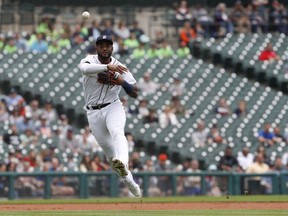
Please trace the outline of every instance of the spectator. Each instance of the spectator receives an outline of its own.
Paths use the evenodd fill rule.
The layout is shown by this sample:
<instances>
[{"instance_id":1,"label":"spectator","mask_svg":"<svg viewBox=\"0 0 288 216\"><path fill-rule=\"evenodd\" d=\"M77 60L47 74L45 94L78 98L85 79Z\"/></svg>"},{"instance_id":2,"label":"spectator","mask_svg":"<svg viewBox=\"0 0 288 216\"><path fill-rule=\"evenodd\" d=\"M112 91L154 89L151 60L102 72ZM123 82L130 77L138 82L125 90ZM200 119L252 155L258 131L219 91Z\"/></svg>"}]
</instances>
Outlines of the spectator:
<instances>
[{"instance_id":1,"label":"spectator","mask_svg":"<svg viewBox=\"0 0 288 216\"><path fill-rule=\"evenodd\" d=\"M18 120L20 121L16 122L17 130L18 130L20 134L24 133L24 131L28 128L32 130L33 131L35 131L35 122L30 118L33 117L29 114L25 114L25 116Z\"/></svg>"},{"instance_id":2,"label":"spectator","mask_svg":"<svg viewBox=\"0 0 288 216\"><path fill-rule=\"evenodd\" d=\"M287 34L288 32L288 22L287 18L288 12L284 5L277 0L273 0L272 4L272 8L270 14L271 21L272 23L276 28L275 30L276 30L281 33Z\"/></svg>"},{"instance_id":3,"label":"spectator","mask_svg":"<svg viewBox=\"0 0 288 216\"><path fill-rule=\"evenodd\" d=\"M155 32L156 36L155 37L155 43L157 46L158 47L162 47L163 44L166 40L166 38L163 31L159 30Z\"/></svg>"},{"instance_id":4,"label":"spectator","mask_svg":"<svg viewBox=\"0 0 288 216\"><path fill-rule=\"evenodd\" d=\"M228 33L233 33L234 29L233 23L231 21L227 12L225 3L219 3L216 8L214 15L214 20L217 28L216 31L217 37L223 37Z\"/></svg>"},{"instance_id":5,"label":"spectator","mask_svg":"<svg viewBox=\"0 0 288 216\"><path fill-rule=\"evenodd\" d=\"M149 113L148 101L144 99L143 99L139 101L138 110L137 108L137 113L139 114L143 117L147 116Z\"/></svg>"},{"instance_id":6,"label":"spectator","mask_svg":"<svg viewBox=\"0 0 288 216\"><path fill-rule=\"evenodd\" d=\"M270 171L269 165L264 162L264 157L261 153L256 156L256 160L255 161L252 165L247 168L246 173L261 174L266 173ZM257 184L259 188L253 188L253 190L257 190L261 193L266 193L270 191L271 191L271 180L270 178L257 176L258 177L253 177L253 178L249 180L252 181L259 183Z\"/></svg>"},{"instance_id":7,"label":"spectator","mask_svg":"<svg viewBox=\"0 0 288 216\"><path fill-rule=\"evenodd\" d=\"M47 52L48 50L48 45L44 38L43 34L41 33L37 33L36 38L37 39L33 42L32 43L30 47L30 51L36 52L39 53Z\"/></svg>"},{"instance_id":8,"label":"spectator","mask_svg":"<svg viewBox=\"0 0 288 216\"><path fill-rule=\"evenodd\" d=\"M220 144L221 143L225 144L226 142L226 141L222 135L221 134L219 130L217 125L215 124L213 124L212 128L211 128L209 133L208 134L207 143L209 144L216 143Z\"/></svg>"},{"instance_id":9,"label":"spectator","mask_svg":"<svg viewBox=\"0 0 288 216\"><path fill-rule=\"evenodd\" d=\"M159 119L158 119L156 110L155 109L151 109L150 107L149 112L147 116L144 116L143 123L145 124L147 123L151 125L157 125L159 123Z\"/></svg>"},{"instance_id":10,"label":"spectator","mask_svg":"<svg viewBox=\"0 0 288 216\"><path fill-rule=\"evenodd\" d=\"M14 53L18 51L17 48L16 43L15 45L15 40L12 38L10 38L9 37L8 42L4 47L3 52L9 54L10 54Z\"/></svg>"},{"instance_id":11,"label":"spectator","mask_svg":"<svg viewBox=\"0 0 288 216\"><path fill-rule=\"evenodd\" d=\"M4 34L0 34L0 49L2 52L5 45L5 39L6 41L5 36Z\"/></svg>"},{"instance_id":12,"label":"spectator","mask_svg":"<svg viewBox=\"0 0 288 216\"><path fill-rule=\"evenodd\" d=\"M273 132L271 132L271 128L270 123L265 123L264 126L263 130L260 130L258 134L258 141L264 145L270 147L268 146L273 146L274 144L274 138L275 136Z\"/></svg>"},{"instance_id":13,"label":"spectator","mask_svg":"<svg viewBox=\"0 0 288 216\"><path fill-rule=\"evenodd\" d=\"M172 191L171 190L171 181L169 177L170 176L159 176L158 178L157 187L160 189L161 193L162 196L169 195L171 195ZM168 157L167 154L163 153L160 153L158 157L158 162L155 166L155 172L167 172L171 171L171 169L167 164Z\"/></svg>"},{"instance_id":14,"label":"spectator","mask_svg":"<svg viewBox=\"0 0 288 216\"><path fill-rule=\"evenodd\" d=\"M235 27L235 31L239 33L249 33L251 28L250 25L251 25L250 22L249 17L247 13L240 0L237 0L235 3L231 13L231 18L232 22Z\"/></svg>"},{"instance_id":15,"label":"spectator","mask_svg":"<svg viewBox=\"0 0 288 216\"><path fill-rule=\"evenodd\" d=\"M17 107L19 103L23 103L21 102L25 101L23 97L19 94L17 92L15 88L11 88L11 89L6 101L8 108L13 107Z\"/></svg>"},{"instance_id":16,"label":"spectator","mask_svg":"<svg viewBox=\"0 0 288 216\"><path fill-rule=\"evenodd\" d=\"M215 110L214 108L216 114L220 114L221 116L225 116L230 115L231 111L229 105L227 103L225 98L220 98L219 102L218 100L218 104L215 108Z\"/></svg>"},{"instance_id":17,"label":"spectator","mask_svg":"<svg viewBox=\"0 0 288 216\"><path fill-rule=\"evenodd\" d=\"M280 172L285 171L285 167L283 163L282 164L282 160L281 157L277 156L279 157L276 157L274 163L272 167L272 170L275 171Z\"/></svg>"},{"instance_id":18,"label":"spectator","mask_svg":"<svg viewBox=\"0 0 288 216\"><path fill-rule=\"evenodd\" d=\"M275 61L281 60L280 59L280 58L277 54L273 49L273 47L272 43L268 43L264 50L260 53L259 57L259 61L269 61L271 63Z\"/></svg>"},{"instance_id":19,"label":"spectator","mask_svg":"<svg viewBox=\"0 0 288 216\"><path fill-rule=\"evenodd\" d=\"M66 33L62 33L58 41L58 45L60 49L67 48L71 47L71 41L69 35Z\"/></svg>"},{"instance_id":20,"label":"spectator","mask_svg":"<svg viewBox=\"0 0 288 216\"><path fill-rule=\"evenodd\" d=\"M207 128L205 128L205 123L202 121L201 120L198 124L196 131L192 133L192 145L197 145L201 147L205 147L207 142L208 134Z\"/></svg>"},{"instance_id":21,"label":"spectator","mask_svg":"<svg viewBox=\"0 0 288 216\"><path fill-rule=\"evenodd\" d=\"M186 110L184 106L182 105L180 100L178 96L172 96L171 101L169 106L172 112L176 114L177 115L184 115L186 112Z\"/></svg>"},{"instance_id":22,"label":"spectator","mask_svg":"<svg viewBox=\"0 0 288 216\"><path fill-rule=\"evenodd\" d=\"M16 45L18 51L20 50L25 52L28 51L28 47L27 40L23 37L21 37L21 36L18 32L14 34L15 45Z\"/></svg>"},{"instance_id":23,"label":"spectator","mask_svg":"<svg viewBox=\"0 0 288 216\"><path fill-rule=\"evenodd\" d=\"M40 124L39 122L37 127L36 125L36 134L39 136L47 138L51 138L52 136L52 129L51 129L47 120L47 117L43 115L41 115L40 120Z\"/></svg>"},{"instance_id":24,"label":"spectator","mask_svg":"<svg viewBox=\"0 0 288 216\"><path fill-rule=\"evenodd\" d=\"M141 92L146 95L146 94L149 95L154 94L160 86L160 84L156 83L152 80L151 81L151 76L147 71L145 74L144 72L143 78L139 80L138 87Z\"/></svg>"},{"instance_id":25,"label":"spectator","mask_svg":"<svg viewBox=\"0 0 288 216\"><path fill-rule=\"evenodd\" d=\"M102 29L101 35L105 35L112 36L115 34L113 28L112 23L110 19L105 19L103 25L103 31Z\"/></svg>"},{"instance_id":26,"label":"spectator","mask_svg":"<svg viewBox=\"0 0 288 216\"><path fill-rule=\"evenodd\" d=\"M113 31L115 35L116 36L122 39L123 40L127 39L130 35L130 31L129 30L126 26L125 22L122 20L121 19L118 23L118 25L113 28Z\"/></svg>"},{"instance_id":27,"label":"spectator","mask_svg":"<svg viewBox=\"0 0 288 216\"><path fill-rule=\"evenodd\" d=\"M93 38L93 40L96 40L101 34L100 28L99 26L99 22L97 20L93 20L91 24L91 26L88 30L88 36Z\"/></svg>"},{"instance_id":28,"label":"spectator","mask_svg":"<svg viewBox=\"0 0 288 216\"><path fill-rule=\"evenodd\" d=\"M161 194L161 192L158 186L157 187L158 182L158 178L155 176L151 176L149 177L148 178L148 191L149 197L152 196L160 196ZM144 171L151 172L155 172L155 167L153 161L149 159L147 159L144 164L143 169Z\"/></svg>"},{"instance_id":29,"label":"spectator","mask_svg":"<svg viewBox=\"0 0 288 216\"><path fill-rule=\"evenodd\" d=\"M187 1L185 0L181 0L180 3L180 4L176 10L176 14L175 15L178 25L179 26L181 26L185 23L183 22L190 21L192 18L192 16L189 10Z\"/></svg>"},{"instance_id":30,"label":"spectator","mask_svg":"<svg viewBox=\"0 0 288 216\"><path fill-rule=\"evenodd\" d=\"M59 53L61 49L56 41L52 41L50 45L48 47L48 53L55 54Z\"/></svg>"},{"instance_id":31,"label":"spectator","mask_svg":"<svg viewBox=\"0 0 288 216\"><path fill-rule=\"evenodd\" d=\"M200 195L201 193L201 176L191 176L184 178L184 195ZM199 168L199 162L196 160L192 160L190 166L186 171L188 173L200 173L201 171Z\"/></svg>"},{"instance_id":32,"label":"spectator","mask_svg":"<svg viewBox=\"0 0 288 216\"><path fill-rule=\"evenodd\" d=\"M228 171L230 172L233 171L239 172L241 170L238 163L237 159L233 154L233 149L231 147L227 147L225 150L224 154L221 158L218 165L219 169L219 170Z\"/></svg>"},{"instance_id":33,"label":"spectator","mask_svg":"<svg viewBox=\"0 0 288 216\"><path fill-rule=\"evenodd\" d=\"M180 44L182 42L186 43L185 44L185 46L192 47L192 43L196 38L197 36L195 30L191 27L191 23L188 21L187 21L183 24L183 28L180 30L179 35Z\"/></svg>"},{"instance_id":34,"label":"spectator","mask_svg":"<svg viewBox=\"0 0 288 216\"><path fill-rule=\"evenodd\" d=\"M286 151L282 156L281 160L282 158L282 164L287 166L288 164L288 151Z\"/></svg>"},{"instance_id":35,"label":"spectator","mask_svg":"<svg viewBox=\"0 0 288 216\"><path fill-rule=\"evenodd\" d=\"M203 27L201 23L197 22L196 24L195 22L195 27L194 27L196 35L197 35L197 39L200 39L201 40L207 37L207 32Z\"/></svg>"},{"instance_id":36,"label":"spectator","mask_svg":"<svg viewBox=\"0 0 288 216\"><path fill-rule=\"evenodd\" d=\"M98 172L102 171L106 171L110 169L110 168L107 164L102 161L100 156L96 154L95 154L91 161L92 172L93 171Z\"/></svg>"},{"instance_id":37,"label":"spectator","mask_svg":"<svg viewBox=\"0 0 288 216\"><path fill-rule=\"evenodd\" d=\"M64 150L69 149L74 153L75 152L81 152L81 150L82 142L75 136L72 128L69 128L67 131L66 136L60 138L59 145L60 149Z\"/></svg>"},{"instance_id":38,"label":"spectator","mask_svg":"<svg viewBox=\"0 0 288 216\"><path fill-rule=\"evenodd\" d=\"M159 57L159 50L156 44L155 43L151 43L150 46L147 51L147 57L150 58L155 58Z\"/></svg>"},{"instance_id":39,"label":"spectator","mask_svg":"<svg viewBox=\"0 0 288 216\"><path fill-rule=\"evenodd\" d=\"M133 170L131 171L136 172L143 171L143 165L140 159L141 159L140 156L139 152L132 152L131 157L129 161L129 167Z\"/></svg>"},{"instance_id":40,"label":"spectator","mask_svg":"<svg viewBox=\"0 0 288 216\"><path fill-rule=\"evenodd\" d=\"M21 141L21 143L24 147L28 147L33 146L31 145L37 146L37 145L39 142L38 137L31 128L26 128L24 132L25 133L20 134L20 137L19 137Z\"/></svg>"},{"instance_id":41,"label":"spectator","mask_svg":"<svg viewBox=\"0 0 288 216\"><path fill-rule=\"evenodd\" d=\"M91 152L94 148L98 151L96 152L101 152L102 150L99 145L95 138L92 134L90 129L87 125L85 128L81 130L81 134L76 136L76 139L80 141L78 142L82 144L80 145L81 149L81 152Z\"/></svg>"},{"instance_id":42,"label":"spectator","mask_svg":"<svg viewBox=\"0 0 288 216\"><path fill-rule=\"evenodd\" d=\"M135 144L134 140L134 136L129 132L127 132L126 131L125 136L127 140L128 144L129 153L133 152Z\"/></svg>"},{"instance_id":43,"label":"spectator","mask_svg":"<svg viewBox=\"0 0 288 216\"><path fill-rule=\"evenodd\" d=\"M132 57L136 59L139 59L145 57L146 53L145 45L142 43L140 43L139 46L132 51Z\"/></svg>"},{"instance_id":44,"label":"spectator","mask_svg":"<svg viewBox=\"0 0 288 216\"><path fill-rule=\"evenodd\" d=\"M209 14L207 10L200 4L196 4L192 12L194 22L199 23L203 26L206 32L209 32L210 28L210 26L212 23L212 19Z\"/></svg>"},{"instance_id":45,"label":"spectator","mask_svg":"<svg viewBox=\"0 0 288 216\"><path fill-rule=\"evenodd\" d=\"M252 33L258 33L261 31L264 33L268 32L267 31L267 22L265 16L265 11L261 12L260 13L260 9L262 11L263 10L258 8L264 8L261 6L259 7L258 5L254 4L251 5L248 5L247 9L250 13L249 12L249 17L251 25L251 29Z\"/></svg>"},{"instance_id":46,"label":"spectator","mask_svg":"<svg viewBox=\"0 0 288 216\"><path fill-rule=\"evenodd\" d=\"M166 107L163 112L159 115L159 123L161 128L164 128L170 125L174 125L174 126L178 124L179 123L175 114L168 105L167 107L166 105Z\"/></svg>"},{"instance_id":47,"label":"spectator","mask_svg":"<svg viewBox=\"0 0 288 216\"><path fill-rule=\"evenodd\" d=\"M254 159L258 154L262 154L264 158L264 162L269 165L271 164L271 162L269 156L268 154L267 156L266 149L264 146L260 145L257 149L256 154L255 152L255 156Z\"/></svg>"},{"instance_id":48,"label":"spectator","mask_svg":"<svg viewBox=\"0 0 288 216\"><path fill-rule=\"evenodd\" d=\"M174 54L174 52L172 48L167 42L168 41L164 41L159 49L159 55L163 57L172 57Z\"/></svg>"},{"instance_id":49,"label":"spectator","mask_svg":"<svg viewBox=\"0 0 288 216\"><path fill-rule=\"evenodd\" d=\"M76 24L75 29L72 36L71 43L72 46L77 46L83 44L85 40L85 36L82 31L81 26L82 25L77 25ZM88 35L88 31L87 29L87 33Z\"/></svg>"},{"instance_id":50,"label":"spectator","mask_svg":"<svg viewBox=\"0 0 288 216\"><path fill-rule=\"evenodd\" d=\"M181 81L182 80L178 78L174 78L173 81L173 82L169 88L169 93L170 91L172 95L175 96L179 96L183 95L186 90L185 86L184 85Z\"/></svg>"},{"instance_id":51,"label":"spectator","mask_svg":"<svg viewBox=\"0 0 288 216\"><path fill-rule=\"evenodd\" d=\"M119 42L118 41L119 45L119 48L117 53L121 56L129 55L130 53L129 49L125 46L123 40L118 40Z\"/></svg>"},{"instance_id":52,"label":"spectator","mask_svg":"<svg viewBox=\"0 0 288 216\"><path fill-rule=\"evenodd\" d=\"M135 34L136 33L131 32L133 33L130 33L130 36L124 40L124 45L129 49L133 49L139 47L139 42Z\"/></svg>"},{"instance_id":53,"label":"spectator","mask_svg":"<svg viewBox=\"0 0 288 216\"><path fill-rule=\"evenodd\" d=\"M137 39L139 40L141 35L145 35L144 34L143 28L142 30L139 26L139 23L136 21L134 21L131 28L130 29L130 34L133 33L134 33Z\"/></svg>"},{"instance_id":54,"label":"spectator","mask_svg":"<svg viewBox=\"0 0 288 216\"><path fill-rule=\"evenodd\" d=\"M49 99L45 99L47 100L45 101L42 115L47 119L48 123L49 124L53 123L54 121L55 123L58 118L58 115L55 108L53 107L53 103L51 99L47 98Z\"/></svg>"},{"instance_id":55,"label":"spectator","mask_svg":"<svg viewBox=\"0 0 288 216\"><path fill-rule=\"evenodd\" d=\"M35 99L33 99L25 108L25 113L32 116L31 118L34 122L38 120L40 117L43 111L42 110L39 106L39 101Z\"/></svg>"},{"instance_id":56,"label":"spectator","mask_svg":"<svg viewBox=\"0 0 288 216\"><path fill-rule=\"evenodd\" d=\"M90 163L90 158L89 154L85 154L82 158L81 163L80 161L79 169L81 172L85 172L90 171L92 170L91 161Z\"/></svg>"},{"instance_id":57,"label":"spectator","mask_svg":"<svg viewBox=\"0 0 288 216\"><path fill-rule=\"evenodd\" d=\"M6 144L15 146L19 146L21 142L19 133L18 132L17 127L14 123L13 125L11 125L9 130L3 135L3 140Z\"/></svg>"},{"instance_id":58,"label":"spectator","mask_svg":"<svg viewBox=\"0 0 288 216\"><path fill-rule=\"evenodd\" d=\"M238 106L234 111L234 112L237 116L238 117L245 117L247 115L248 111L246 106L246 102L242 100L240 102L239 100Z\"/></svg>"},{"instance_id":59,"label":"spectator","mask_svg":"<svg viewBox=\"0 0 288 216\"><path fill-rule=\"evenodd\" d=\"M254 161L254 156L253 154L248 151L250 151L248 147L244 147L241 152L238 153L237 162L238 160L239 165L243 171L247 171L245 170L250 166L251 166Z\"/></svg>"},{"instance_id":60,"label":"spectator","mask_svg":"<svg viewBox=\"0 0 288 216\"><path fill-rule=\"evenodd\" d=\"M273 139L275 143L277 143L286 142L286 141L283 135L282 135L280 127L275 127L273 133L274 133L274 137Z\"/></svg>"},{"instance_id":61,"label":"spectator","mask_svg":"<svg viewBox=\"0 0 288 216\"><path fill-rule=\"evenodd\" d=\"M207 195L217 196L221 196L222 194L222 193L219 187L218 180L216 176L207 176L206 179L207 187L208 185L207 191ZM208 171L213 172L218 170L216 165L214 164L210 164L208 168Z\"/></svg>"},{"instance_id":62,"label":"spectator","mask_svg":"<svg viewBox=\"0 0 288 216\"><path fill-rule=\"evenodd\" d=\"M187 47L185 42L183 41L181 42L180 43L180 44L176 51L177 56L180 58L182 58L188 56L190 53L190 49Z\"/></svg>"}]
</instances>

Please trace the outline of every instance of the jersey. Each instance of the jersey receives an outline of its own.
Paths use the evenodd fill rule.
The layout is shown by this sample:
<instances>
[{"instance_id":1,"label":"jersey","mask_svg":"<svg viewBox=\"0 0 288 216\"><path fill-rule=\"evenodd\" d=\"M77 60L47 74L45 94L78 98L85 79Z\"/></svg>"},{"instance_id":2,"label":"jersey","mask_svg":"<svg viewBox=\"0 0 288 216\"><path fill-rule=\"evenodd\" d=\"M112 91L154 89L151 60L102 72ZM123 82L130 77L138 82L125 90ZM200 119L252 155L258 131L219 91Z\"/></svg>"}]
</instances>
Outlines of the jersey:
<instances>
[{"instance_id":1,"label":"jersey","mask_svg":"<svg viewBox=\"0 0 288 216\"><path fill-rule=\"evenodd\" d=\"M107 70L107 65L101 63L98 58L98 55L89 55L82 60L78 66L81 71L83 76L83 86L85 102L86 106L89 105L97 105L101 104L110 103L119 99L119 94L121 90L121 85L112 85L102 84L97 81L98 76L96 75L100 72ZM135 85L136 81L132 74L128 71L122 74L123 79L130 84ZM111 62L108 64L119 65L123 65L113 57L111 57Z\"/></svg>"}]
</instances>

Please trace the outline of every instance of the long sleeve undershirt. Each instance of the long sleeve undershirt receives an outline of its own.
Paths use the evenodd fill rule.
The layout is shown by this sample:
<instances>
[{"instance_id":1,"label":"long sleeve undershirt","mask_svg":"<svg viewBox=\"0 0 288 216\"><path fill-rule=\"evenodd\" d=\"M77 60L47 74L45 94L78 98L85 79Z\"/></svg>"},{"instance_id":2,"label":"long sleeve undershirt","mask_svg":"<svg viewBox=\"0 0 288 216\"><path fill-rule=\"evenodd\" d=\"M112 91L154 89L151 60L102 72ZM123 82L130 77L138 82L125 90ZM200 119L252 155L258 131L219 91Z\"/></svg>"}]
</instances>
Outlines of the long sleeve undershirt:
<instances>
[{"instance_id":1,"label":"long sleeve undershirt","mask_svg":"<svg viewBox=\"0 0 288 216\"><path fill-rule=\"evenodd\" d=\"M90 76L97 75L97 73L102 72L108 70L107 65L103 64L92 63L82 62L84 63L80 63L78 67L79 67L79 68L82 72L83 75Z\"/></svg>"}]
</instances>

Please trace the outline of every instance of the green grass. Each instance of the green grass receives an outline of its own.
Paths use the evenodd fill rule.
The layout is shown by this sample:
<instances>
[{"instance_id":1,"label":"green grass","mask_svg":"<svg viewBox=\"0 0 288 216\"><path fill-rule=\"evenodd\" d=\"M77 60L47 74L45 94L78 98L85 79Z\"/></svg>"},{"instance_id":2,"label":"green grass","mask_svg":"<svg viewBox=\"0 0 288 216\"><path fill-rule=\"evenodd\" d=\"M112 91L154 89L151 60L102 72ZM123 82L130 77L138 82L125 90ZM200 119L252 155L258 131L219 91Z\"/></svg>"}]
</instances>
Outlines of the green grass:
<instances>
[{"instance_id":1,"label":"green grass","mask_svg":"<svg viewBox=\"0 0 288 216\"><path fill-rule=\"evenodd\" d=\"M248 195L246 196L223 196L219 197L203 196L181 197L160 197L138 198L108 198L86 199L51 199L47 200L41 199L17 200L1 200L0 205L3 204L58 204L73 203L71 204L78 203L118 203L135 203L139 202L150 203L176 202L288 202L288 196L281 195L279 196L252 196Z\"/></svg>"},{"instance_id":2,"label":"green grass","mask_svg":"<svg viewBox=\"0 0 288 216\"><path fill-rule=\"evenodd\" d=\"M7 216L7 215L11 216L40 216L77 216L134 216L161 216L159 215L168 216L191 216L189 215L196 216L253 216L282 216L287 215L287 210L276 210L278 211L272 210L265 210L265 212L257 210L199 210L195 210L191 211L185 210L180 211L120 211L122 212L116 211L97 211L99 212L93 211L53 211L45 212L41 211L29 212L10 212L7 214L7 212L0 212L0 215Z\"/></svg>"}]
</instances>

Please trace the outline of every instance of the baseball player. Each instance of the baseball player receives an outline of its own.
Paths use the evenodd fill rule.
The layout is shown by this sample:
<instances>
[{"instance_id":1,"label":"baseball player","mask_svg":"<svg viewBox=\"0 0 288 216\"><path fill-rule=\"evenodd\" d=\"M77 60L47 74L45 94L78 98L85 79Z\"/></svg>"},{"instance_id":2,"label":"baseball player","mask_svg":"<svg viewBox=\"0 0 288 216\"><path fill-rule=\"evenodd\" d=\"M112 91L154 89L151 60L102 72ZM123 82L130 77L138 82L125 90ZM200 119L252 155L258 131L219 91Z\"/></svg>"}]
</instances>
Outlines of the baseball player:
<instances>
[{"instance_id":1,"label":"baseball player","mask_svg":"<svg viewBox=\"0 0 288 216\"><path fill-rule=\"evenodd\" d=\"M89 55L82 59L78 66L82 73L83 77L83 82L84 94L87 112L88 123L92 133L103 150L112 168L118 175L123 183L128 187L130 192L136 197L141 197L141 192L140 187L134 182L133 177L128 168L128 145L127 140L124 134L124 130L126 121L126 117L124 108L119 98L119 94L122 88L131 97L136 98L138 95L138 89L135 85L136 81L128 69L112 56L113 46L113 42L111 37L106 35L101 35L96 40L96 47L97 55Z\"/></svg>"}]
</instances>

